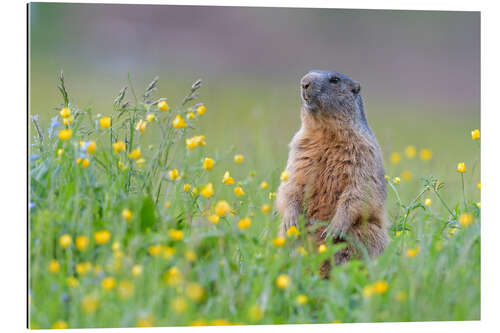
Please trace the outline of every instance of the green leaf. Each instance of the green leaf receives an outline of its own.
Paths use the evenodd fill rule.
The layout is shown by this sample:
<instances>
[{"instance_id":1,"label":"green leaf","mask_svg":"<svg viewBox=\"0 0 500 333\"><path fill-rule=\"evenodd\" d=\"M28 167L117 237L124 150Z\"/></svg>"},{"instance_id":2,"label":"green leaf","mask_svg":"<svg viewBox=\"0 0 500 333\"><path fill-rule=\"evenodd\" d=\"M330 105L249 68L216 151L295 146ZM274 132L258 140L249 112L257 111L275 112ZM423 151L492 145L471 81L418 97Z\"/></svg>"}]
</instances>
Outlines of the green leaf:
<instances>
[{"instance_id":1,"label":"green leaf","mask_svg":"<svg viewBox=\"0 0 500 333\"><path fill-rule=\"evenodd\" d=\"M145 232L147 230L152 228L154 224L156 219L155 210L155 206L153 200L148 196L146 196L143 200L141 209L140 214L140 220L141 218L140 227L142 232Z\"/></svg>"}]
</instances>

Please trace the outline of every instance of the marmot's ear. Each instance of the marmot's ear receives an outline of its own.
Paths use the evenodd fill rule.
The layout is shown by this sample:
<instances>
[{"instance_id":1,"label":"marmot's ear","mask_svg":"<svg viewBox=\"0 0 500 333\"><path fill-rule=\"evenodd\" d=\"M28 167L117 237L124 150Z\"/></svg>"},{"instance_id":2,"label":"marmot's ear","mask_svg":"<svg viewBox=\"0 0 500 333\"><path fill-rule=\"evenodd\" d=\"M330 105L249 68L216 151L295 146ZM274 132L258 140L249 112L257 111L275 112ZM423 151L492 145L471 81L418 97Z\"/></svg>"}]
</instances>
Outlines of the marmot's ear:
<instances>
[{"instance_id":1,"label":"marmot's ear","mask_svg":"<svg viewBox=\"0 0 500 333\"><path fill-rule=\"evenodd\" d=\"M355 81L353 81L352 84L352 88L351 90L354 95L358 95L361 89L361 87L359 83Z\"/></svg>"}]
</instances>

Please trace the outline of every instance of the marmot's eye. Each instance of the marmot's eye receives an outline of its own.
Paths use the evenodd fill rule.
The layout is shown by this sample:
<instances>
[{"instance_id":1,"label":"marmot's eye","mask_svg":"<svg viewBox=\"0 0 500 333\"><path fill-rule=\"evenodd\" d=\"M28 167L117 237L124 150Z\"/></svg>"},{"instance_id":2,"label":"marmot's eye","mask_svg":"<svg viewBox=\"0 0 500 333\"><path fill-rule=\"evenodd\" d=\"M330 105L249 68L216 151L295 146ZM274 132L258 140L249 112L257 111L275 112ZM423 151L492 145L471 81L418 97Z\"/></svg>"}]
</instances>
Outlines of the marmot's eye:
<instances>
[{"instance_id":1,"label":"marmot's eye","mask_svg":"<svg viewBox=\"0 0 500 333\"><path fill-rule=\"evenodd\" d=\"M334 76L335 77L331 77L329 80L330 84L331 83L337 84L340 80L339 78Z\"/></svg>"}]
</instances>

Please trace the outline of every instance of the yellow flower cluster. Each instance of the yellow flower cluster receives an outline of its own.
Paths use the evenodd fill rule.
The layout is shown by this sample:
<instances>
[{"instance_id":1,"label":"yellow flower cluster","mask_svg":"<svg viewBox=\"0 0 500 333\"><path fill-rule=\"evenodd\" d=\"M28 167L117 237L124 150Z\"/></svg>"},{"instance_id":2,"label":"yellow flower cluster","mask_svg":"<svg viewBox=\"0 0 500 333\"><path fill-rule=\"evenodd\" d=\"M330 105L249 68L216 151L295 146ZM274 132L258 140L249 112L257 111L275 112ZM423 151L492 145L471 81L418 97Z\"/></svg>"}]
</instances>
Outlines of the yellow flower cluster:
<instances>
[{"instance_id":1,"label":"yellow flower cluster","mask_svg":"<svg viewBox=\"0 0 500 333\"><path fill-rule=\"evenodd\" d=\"M186 147L191 150L197 147L204 146L206 146L205 136L204 135L200 135L198 136L194 136L190 138L187 138L185 142L186 142Z\"/></svg>"}]
</instances>

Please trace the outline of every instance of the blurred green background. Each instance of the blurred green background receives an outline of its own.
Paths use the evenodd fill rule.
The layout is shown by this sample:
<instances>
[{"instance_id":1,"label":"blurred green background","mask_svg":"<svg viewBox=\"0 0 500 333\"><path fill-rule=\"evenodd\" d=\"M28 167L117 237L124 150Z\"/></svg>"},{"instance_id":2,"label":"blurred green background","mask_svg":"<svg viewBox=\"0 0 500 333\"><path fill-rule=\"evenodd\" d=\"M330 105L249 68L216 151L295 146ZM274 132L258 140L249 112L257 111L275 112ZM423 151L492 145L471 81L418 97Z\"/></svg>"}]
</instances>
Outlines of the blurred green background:
<instances>
[{"instance_id":1,"label":"blurred green background","mask_svg":"<svg viewBox=\"0 0 500 333\"><path fill-rule=\"evenodd\" d=\"M397 166L386 163L388 173L396 177L404 168L419 174L437 173L446 180L458 184L459 179L454 172L458 161L476 165L470 181L479 182L478 142L470 140L470 130L480 126L480 14L476 12L454 12L222 7L151 5L54 4L31 3L30 8L30 113L40 115L42 124L47 125L61 101L56 85L58 72L63 68L73 104L81 108L91 106L95 113L110 114L113 98L126 83L129 72L137 92L142 91L155 75L161 76L157 97L167 97L171 106L178 104L194 80L201 77L204 81L199 100L206 104L208 111L200 125L211 150L222 152L233 146L245 155L249 168L266 171L284 167L288 151L287 144L300 125L299 113L300 103L298 83L301 76L313 68L343 72L361 83L368 118L387 158L392 151L402 152L407 145L432 149L435 157L428 163L405 161Z\"/></svg>"}]
</instances>

